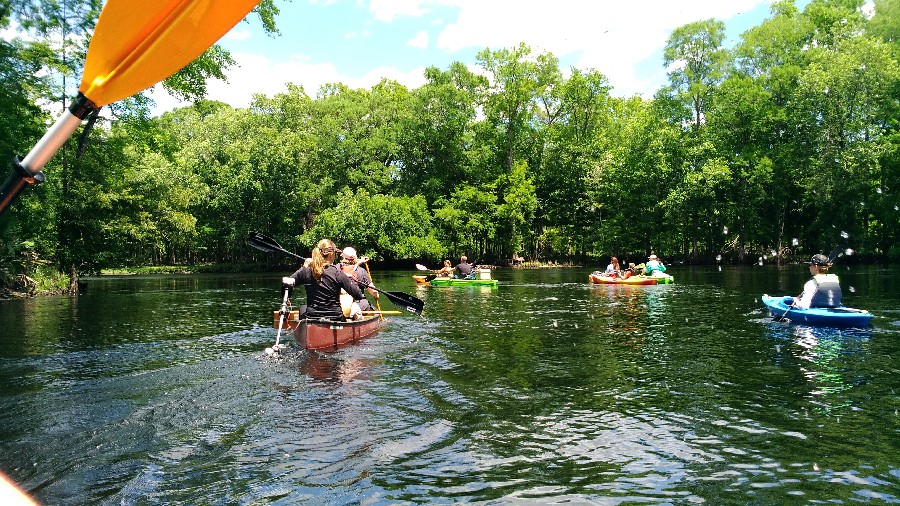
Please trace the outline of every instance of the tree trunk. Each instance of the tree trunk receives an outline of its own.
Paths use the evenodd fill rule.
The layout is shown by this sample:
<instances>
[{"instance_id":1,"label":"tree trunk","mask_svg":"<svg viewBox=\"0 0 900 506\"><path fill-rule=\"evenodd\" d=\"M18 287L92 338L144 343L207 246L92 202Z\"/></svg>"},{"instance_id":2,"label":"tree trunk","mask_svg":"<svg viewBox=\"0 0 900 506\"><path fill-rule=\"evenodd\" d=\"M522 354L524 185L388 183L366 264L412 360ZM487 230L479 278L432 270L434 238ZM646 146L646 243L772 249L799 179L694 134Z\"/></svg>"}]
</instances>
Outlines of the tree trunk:
<instances>
[{"instance_id":1,"label":"tree trunk","mask_svg":"<svg viewBox=\"0 0 900 506\"><path fill-rule=\"evenodd\" d=\"M695 210L692 217L692 261L696 263L698 255L698 236L699 232L698 215Z\"/></svg>"},{"instance_id":2,"label":"tree trunk","mask_svg":"<svg viewBox=\"0 0 900 506\"><path fill-rule=\"evenodd\" d=\"M74 264L69 266L69 278L70 278L68 291L69 295L78 295L79 290L78 287L78 274Z\"/></svg>"},{"instance_id":3,"label":"tree trunk","mask_svg":"<svg viewBox=\"0 0 900 506\"><path fill-rule=\"evenodd\" d=\"M779 230L778 239L777 250L779 254L777 258L777 265L781 266L784 265L783 245L784 227L785 222L783 209L779 219Z\"/></svg>"}]
</instances>

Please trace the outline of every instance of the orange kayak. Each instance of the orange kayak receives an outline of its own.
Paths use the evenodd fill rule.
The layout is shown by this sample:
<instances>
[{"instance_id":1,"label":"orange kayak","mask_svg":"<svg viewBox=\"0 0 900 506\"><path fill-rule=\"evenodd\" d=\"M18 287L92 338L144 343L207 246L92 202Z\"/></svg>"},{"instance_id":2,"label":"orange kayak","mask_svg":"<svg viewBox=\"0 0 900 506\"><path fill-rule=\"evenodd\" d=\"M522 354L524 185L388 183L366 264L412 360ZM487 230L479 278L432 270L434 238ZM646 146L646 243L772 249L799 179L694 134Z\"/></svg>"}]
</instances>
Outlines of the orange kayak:
<instances>
[{"instance_id":1,"label":"orange kayak","mask_svg":"<svg viewBox=\"0 0 900 506\"><path fill-rule=\"evenodd\" d=\"M614 284L637 285L657 285L657 280L651 277L637 276L632 276L628 278L615 277L602 274L598 272L590 273L590 282L594 284Z\"/></svg>"}]
</instances>

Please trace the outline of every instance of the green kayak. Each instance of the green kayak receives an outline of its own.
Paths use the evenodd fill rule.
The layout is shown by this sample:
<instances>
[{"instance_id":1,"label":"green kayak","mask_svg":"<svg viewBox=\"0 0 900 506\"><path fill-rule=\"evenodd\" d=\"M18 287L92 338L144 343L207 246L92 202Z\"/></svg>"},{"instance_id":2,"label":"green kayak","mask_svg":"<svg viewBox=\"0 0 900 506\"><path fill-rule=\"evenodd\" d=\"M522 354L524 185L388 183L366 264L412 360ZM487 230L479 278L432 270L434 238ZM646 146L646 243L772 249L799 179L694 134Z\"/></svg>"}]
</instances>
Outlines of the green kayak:
<instances>
[{"instance_id":1,"label":"green kayak","mask_svg":"<svg viewBox=\"0 0 900 506\"><path fill-rule=\"evenodd\" d=\"M497 287L497 280L491 279L469 279L447 278L436 278L428 280L427 281L426 276L413 276L413 279L420 284L429 284L432 286L480 286Z\"/></svg>"}]
</instances>

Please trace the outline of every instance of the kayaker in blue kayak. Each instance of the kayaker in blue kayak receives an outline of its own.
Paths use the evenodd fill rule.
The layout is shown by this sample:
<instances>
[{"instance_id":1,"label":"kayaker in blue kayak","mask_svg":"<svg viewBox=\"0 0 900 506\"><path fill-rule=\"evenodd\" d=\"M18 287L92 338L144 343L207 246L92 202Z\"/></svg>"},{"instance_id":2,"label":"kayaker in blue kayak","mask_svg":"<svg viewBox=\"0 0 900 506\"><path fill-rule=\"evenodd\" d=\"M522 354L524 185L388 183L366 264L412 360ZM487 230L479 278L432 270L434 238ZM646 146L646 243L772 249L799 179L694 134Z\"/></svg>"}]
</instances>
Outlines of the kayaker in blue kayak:
<instances>
[{"instance_id":1,"label":"kayaker in blue kayak","mask_svg":"<svg viewBox=\"0 0 900 506\"><path fill-rule=\"evenodd\" d=\"M794 300L794 306L802 309L837 307L842 304L842 293L837 275L828 273L831 266L828 257L822 254L815 254L809 262L809 271L813 278L806 282L801 295Z\"/></svg>"}]
</instances>

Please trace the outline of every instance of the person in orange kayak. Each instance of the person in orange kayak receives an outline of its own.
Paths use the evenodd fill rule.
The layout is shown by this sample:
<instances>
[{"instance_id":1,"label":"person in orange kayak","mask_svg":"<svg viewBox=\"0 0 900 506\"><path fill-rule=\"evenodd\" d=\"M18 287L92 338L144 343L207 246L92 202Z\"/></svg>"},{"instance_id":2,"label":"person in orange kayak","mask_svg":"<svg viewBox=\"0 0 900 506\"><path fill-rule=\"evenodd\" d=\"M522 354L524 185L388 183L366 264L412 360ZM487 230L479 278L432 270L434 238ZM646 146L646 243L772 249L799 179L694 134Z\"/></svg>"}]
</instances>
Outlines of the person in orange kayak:
<instances>
[{"instance_id":1,"label":"person in orange kayak","mask_svg":"<svg viewBox=\"0 0 900 506\"><path fill-rule=\"evenodd\" d=\"M300 307L301 317L329 319L343 322L345 318L340 303L340 294L342 289L352 296L354 300L363 299L364 296L357 282L345 274L338 266L334 265L335 257L338 250L330 239L321 239L313 250L310 258L306 259L303 266L290 276L305 287L307 299L306 304Z\"/></svg>"},{"instance_id":2,"label":"person in orange kayak","mask_svg":"<svg viewBox=\"0 0 900 506\"><path fill-rule=\"evenodd\" d=\"M836 307L842 305L842 293L837 275L828 273L831 266L829 258L822 254L816 254L810 259L809 270L813 278L806 282L802 294L794 299L795 308L807 309L813 307Z\"/></svg>"},{"instance_id":3,"label":"person in orange kayak","mask_svg":"<svg viewBox=\"0 0 900 506\"><path fill-rule=\"evenodd\" d=\"M622 270L619 261L616 256L612 256L610 262L603 274L612 277L616 277L620 276L621 270Z\"/></svg>"}]
</instances>

